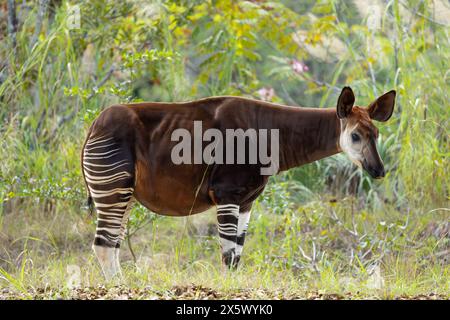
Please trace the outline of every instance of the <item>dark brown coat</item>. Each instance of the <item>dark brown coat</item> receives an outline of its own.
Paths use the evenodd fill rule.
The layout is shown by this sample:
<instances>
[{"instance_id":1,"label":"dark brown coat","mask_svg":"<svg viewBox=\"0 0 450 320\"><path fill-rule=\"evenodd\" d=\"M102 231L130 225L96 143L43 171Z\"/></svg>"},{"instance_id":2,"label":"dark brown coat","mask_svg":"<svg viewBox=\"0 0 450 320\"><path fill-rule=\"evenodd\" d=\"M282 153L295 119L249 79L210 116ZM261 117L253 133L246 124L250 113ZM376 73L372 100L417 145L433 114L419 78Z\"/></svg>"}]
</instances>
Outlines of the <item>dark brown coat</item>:
<instances>
[{"instance_id":1,"label":"dark brown coat","mask_svg":"<svg viewBox=\"0 0 450 320\"><path fill-rule=\"evenodd\" d=\"M185 164L175 165L171 160L171 150L178 143L170 140L174 129L185 128L193 134L193 124L195 120L202 121L203 129L216 128L225 133L225 129L279 129L280 153L280 171L305 164L340 152L338 140L340 131L339 119L336 114L336 109L317 109L286 106L239 97L213 97L190 102L178 103L142 103L112 106L103 111L93 124L88 136L100 136L105 133L111 134L126 145L135 164L135 188L134 197L147 208L156 213L173 216L184 216L205 211L214 205L232 203L237 204L245 211L263 190L269 178L260 174L261 165L237 164L232 165L216 164Z\"/></svg>"}]
</instances>

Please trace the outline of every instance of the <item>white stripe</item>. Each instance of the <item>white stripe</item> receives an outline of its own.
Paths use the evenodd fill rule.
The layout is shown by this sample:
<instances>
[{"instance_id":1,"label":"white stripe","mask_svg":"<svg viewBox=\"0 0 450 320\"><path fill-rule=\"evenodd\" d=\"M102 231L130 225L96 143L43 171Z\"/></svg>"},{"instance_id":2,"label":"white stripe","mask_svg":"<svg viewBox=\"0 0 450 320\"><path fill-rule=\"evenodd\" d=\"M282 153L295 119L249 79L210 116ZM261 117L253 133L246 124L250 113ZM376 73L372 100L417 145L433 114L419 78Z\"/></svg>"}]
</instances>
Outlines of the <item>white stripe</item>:
<instances>
[{"instance_id":1,"label":"white stripe","mask_svg":"<svg viewBox=\"0 0 450 320\"><path fill-rule=\"evenodd\" d=\"M124 174L128 174L126 175L131 176L131 174L126 171L121 171L113 174L101 176L97 176L89 174L90 173L85 172L85 176L90 179L93 180L107 179L112 178L123 175Z\"/></svg>"},{"instance_id":2,"label":"white stripe","mask_svg":"<svg viewBox=\"0 0 450 320\"><path fill-rule=\"evenodd\" d=\"M108 217L115 218L119 218L121 219L124 215L124 213L118 214L110 213L102 211L97 210L99 218L100 217L104 217L102 218Z\"/></svg>"},{"instance_id":3,"label":"white stripe","mask_svg":"<svg viewBox=\"0 0 450 320\"><path fill-rule=\"evenodd\" d=\"M234 232L232 233L228 232L224 232L226 231L222 232L220 229L219 231L219 236L221 235L236 236L236 233Z\"/></svg>"},{"instance_id":4,"label":"white stripe","mask_svg":"<svg viewBox=\"0 0 450 320\"><path fill-rule=\"evenodd\" d=\"M239 215L239 212L235 212L231 211L233 212L221 212L217 213L218 216L222 215L224 216L228 215L232 215L236 217L240 216Z\"/></svg>"},{"instance_id":5,"label":"white stripe","mask_svg":"<svg viewBox=\"0 0 450 320\"><path fill-rule=\"evenodd\" d=\"M246 232L248 227L248 225L250 218L250 212L244 212L239 215L238 226L238 235L240 235Z\"/></svg>"},{"instance_id":6,"label":"white stripe","mask_svg":"<svg viewBox=\"0 0 450 320\"><path fill-rule=\"evenodd\" d=\"M95 238L99 238L107 241L110 241L110 239L102 235L98 234L98 236L96 233Z\"/></svg>"},{"instance_id":7,"label":"white stripe","mask_svg":"<svg viewBox=\"0 0 450 320\"><path fill-rule=\"evenodd\" d=\"M100 139L102 139L108 136L104 134L105 135L101 135L96 137L91 136L89 139L89 141L96 141Z\"/></svg>"},{"instance_id":8,"label":"white stripe","mask_svg":"<svg viewBox=\"0 0 450 320\"><path fill-rule=\"evenodd\" d=\"M228 240L229 239L220 238L220 243L222 250L222 252L226 252L234 248L235 248L236 244L232 241Z\"/></svg>"},{"instance_id":9,"label":"white stripe","mask_svg":"<svg viewBox=\"0 0 450 320\"><path fill-rule=\"evenodd\" d=\"M125 173L121 175L113 178L106 179L100 180L102 179L90 179L87 177L86 176L86 181L94 184L98 184L109 183L121 180L125 178L128 178L132 176L128 173L124 172Z\"/></svg>"},{"instance_id":10,"label":"white stripe","mask_svg":"<svg viewBox=\"0 0 450 320\"><path fill-rule=\"evenodd\" d=\"M92 196L97 197L104 197L116 194L122 194L131 193L133 192L133 188L116 188L109 190L96 190L92 188L90 188L90 192Z\"/></svg>"},{"instance_id":11,"label":"white stripe","mask_svg":"<svg viewBox=\"0 0 450 320\"><path fill-rule=\"evenodd\" d=\"M218 212L217 217L224 216L232 216L236 218L240 217L239 216L239 213L237 212L235 213L219 213Z\"/></svg>"},{"instance_id":12,"label":"white stripe","mask_svg":"<svg viewBox=\"0 0 450 320\"><path fill-rule=\"evenodd\" d=\"M107 220L111 219L115 221L120 221L122 224L122 221L123 215L117 216L109 215L99 214L97 220L98 221L102 220L103 221L109 221Z\"/></svg>"},{"instance_id":13,"label":"white stripe","mask_svg":"<svg viewBox=\"0 0 450 320\"><path fill-rule=\"evenodd\" d=\"M97 146L95 147L87 148L85 147L84 151L91 151L95 149L103 148L115 145L117 145L117 143L113 142L115 143L111 143L106 145Z\"/></svg>"},{"instance_id":14,"label":"white stripe","mask_svg":"<svg viewBox=\"0 0 450 320\"><path fill-rule=\"evenodd\" d=\"M99 143L109 141L113 139L113 137L108 137L110 138L102 139L106 137L106 135L104 135L102 136L93 138L89 138L89 139L86 144L86 145L90 145Z\"/></svg>"},{"instance_id":15,"label":"white stripe","mask_svg":"<svg viewBox=\"0 0 450 320\"><path fill-rule=\"evenodd\" d=\"M121 160L112 164L99 164L91 163L84 161L84 163L83 164L91 166L102 167L109 167L114 166L119 163L123 162L125 162L119 165L122 166L124 164L128 164L130 163L125 160Z\"/></svg>"},{"instance_id":16,"label":"white stripe","mask_svg":"<svg viewBox=\"0 0 450 320\"><path fill-rule=\"evenodd\" d=\"M128 164L128 162L127 162L123 164L110 169L104 170L99 171L88 168L85 166L83 166L84 170L87 170L93 173L101 173L99 174L111 171L117 169L119 167L123 166L124 164Z\"/></svg>"},{"instance_id":17,"label":"white stripe","mask_svg":"<svg viewBox=\"0 0 450 320\"><path fill-rule=\"evenodd\" d=\"M231 207L230 210L231 208L235 209L239 209L239 206L237 205L232 204L228 204L226 205L217 205L218 210L219 209L223 209Z\"/></svg>"},{"instance_id":18,"label":"white stripe","mask_svg":"<svg viewBox=\"0 0 450 320\"><path fill-rule=\"evenodd\" d=\"M237 225L233 223L219 223L218 225L221 227L228 227L226 226L231 227L229 226L236 228L237 230Z\"/></svg>"},{"instance_id":19,"label":"white stripe","mask_svg":"<svg viewBox=\"0 0 450 320\"><path fill-rule=\"evenodd\" d=\"M108 214L109 213L119 213L123 215L123 207L122 209L118 209L112 208L107 210L109 210Z\"/></svg>"},{"instance_id":20,"label":"white stripe","mask_svg":"<svg viewBox=\"0 0 450 320\"><path fill-rule=\"evenodd\" d=\"M127 202L120 203L108 204L104 204L96 202L95 205L96 207L105 208L112 207L110 208L124 207L123 210L125 210L125 204L126 206Z\"/></svg>"},{"instance_id":21,"label":"white stripe","mask_svg":"<svg viewBox=\"0 0 450 320\"><path fill-rule=\"evenodd\" d=\"M115 193L109 194L93 195L91 192L91 196L97 200L94 201L99 201L96 199L105 198L118 194L123 196L120 198L120 202L127 202L132 195L131 193L128 195L124 195L124 193Z\"/></svg>"},{"instance_id":22,"label":"white stripe","mask_svg":"<svg viewBox=\"0 0 450 320\"><path fill-rule=\"evenodd\" d=\"M106 155L113 152L119 151L122 149L118 148L117 149L111 150L101 153L94 153L86 152L86 151L85 149L84 155L87 156L99 156Z\"/></svg>"},{"instance_id":23,"label":"white stripe","mask_svg":"<svg viewBox=\"0 0 450 320\"><path fill-rule=\"evenodd\" d=\"M110 225L113 225L109 227L113 228L119 228L120 230L121 224L121 218L120 221L114 220L104 219L100 218L98 219L97 220L97 225L100 222L104 222Z\"/></svg>"},{"instance_id":24,"label":"white stripe","mask_svg":"<svg viewBox=\"0 0 450 320\"><path fill-rule=\"evenodd\" d=\"M97 234L96 233L95 238L98 238L103 239L109 242L116 242L118 238L118 236L114 236L104 235Z\"/></svg>"},{"instance_id":25,"label":"white stripe","mask_svg":"<svg viewBox=\"0 0 450 320\"><path fill-rule=\"evenodd\" d=\"M110 158L115 156L121 153L119 152L117 152L117 153L106 156L98 157L86 156L82 159L93 160L98 160Z\"/></svg>"},{"instance_id":26,"label":"white stripe","mask_svg":"<svg viewBox=\"0 0 450 320\"><path fill-rule=\"evenodd\" d=\"M117 226L117 228L102 227L98 227L97 226L96 231L106 231L112 235L112 236L117 237L119 236L114 233L116 233L120 230L120 226L121 225Z\"/></svg>"},{"instance_id":27,"label":"white stripe","mask_svg":"<svg viewBox=\"0 0 450 320\"><path fill-rule=\"evenodd\" d=\"M233 233L236 234L237 228L235 227L219 227L221 226L218 227L219 231L231 232L235 232Z\"/></svg>"}]
</instances>

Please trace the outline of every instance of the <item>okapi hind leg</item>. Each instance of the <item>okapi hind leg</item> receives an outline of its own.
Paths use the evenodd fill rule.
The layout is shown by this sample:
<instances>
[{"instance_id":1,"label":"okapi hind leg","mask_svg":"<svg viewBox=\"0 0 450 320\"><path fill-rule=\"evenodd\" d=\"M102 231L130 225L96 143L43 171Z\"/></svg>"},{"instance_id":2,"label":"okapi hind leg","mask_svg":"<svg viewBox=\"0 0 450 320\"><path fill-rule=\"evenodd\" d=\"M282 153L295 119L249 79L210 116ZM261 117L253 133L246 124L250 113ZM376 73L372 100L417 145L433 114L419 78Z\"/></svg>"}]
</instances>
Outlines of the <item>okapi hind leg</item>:
<instances>
[{"instance_id":1,"label":"okapi hind leg","mask_svg":"<svg viewBox=\"0 0 450 320\"><path fill-rule=\"evenodd\" d=\"M217 212L218 226L219 238L221 247L222 255L222 261L228 268L233 269L237 268L236 248L238 229L239 210L239 206L234 204L227 204L223 205L217 205Z\"/></svg>"},{"instance_id":2,"label":"okapi hind leg","mask_svg":"<svg viewBox=\"0 0 450 320\"><path fill-rule=\"evenodd\" d=\"M92 198L97 211L97 224L95 237L93 245L93 249L98 259L105 277L107 280L111 280L115 275L120 274L120 266L118 262L117 249L120 245L120 238L123 233L124 226L128 217L129 208L134 189L134 160L130 150L125 143L118 142L114 137L100 136L102 137L89 138L85 145L83 152L83 172Z\"/></svg>"},{"instance_id":3,"label":"okapi hind leg","mask_svg":"<svg viewBox=\"0 0 450 320\"><path fill-rule=\"evenodd\" d=\"M115 259L116 270L118 270L119 275L122 276L121 272L120 261L120 248L121 244L125 239L126 234L127 230L127 225L128 221L131 211L133 205L135 201L132 197L128 203L125 213L122 219L119 239L116 245L114 254L115 254L114 260Z\"/></svg>"}]
</instances>

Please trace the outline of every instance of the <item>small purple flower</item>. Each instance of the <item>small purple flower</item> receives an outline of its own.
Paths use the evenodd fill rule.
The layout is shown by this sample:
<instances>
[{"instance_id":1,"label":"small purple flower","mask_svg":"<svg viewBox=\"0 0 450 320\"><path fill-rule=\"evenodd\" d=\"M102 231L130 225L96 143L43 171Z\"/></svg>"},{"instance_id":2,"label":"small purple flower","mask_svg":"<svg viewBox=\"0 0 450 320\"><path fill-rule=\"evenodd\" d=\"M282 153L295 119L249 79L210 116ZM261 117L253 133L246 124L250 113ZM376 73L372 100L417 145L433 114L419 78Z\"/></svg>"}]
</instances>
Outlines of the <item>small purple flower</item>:
<instances>
[{"instance_id":1,"label":"small purple flower","mask_svg":"<svg viewBox=\"0 0 450 320\"><path fill-rule=\"evenodd\" d=\"M294 58L291 62L292 68L295 73L299 73L306 72L309 70L309 67L302 62L299 61L295 59Z\"/></svg>"},{"instance_id":2,"label":"small purple flower","mask_svg":"<svg viewBox=\"0 0 450 320\"><path fill-rule=\"evenodd\" d=\"M261 99L265 101L271 101L275 94L274 89L272 88L266 88L264 87L260 89L257 92L260 96Z\"/></svg>"}]
</instances>

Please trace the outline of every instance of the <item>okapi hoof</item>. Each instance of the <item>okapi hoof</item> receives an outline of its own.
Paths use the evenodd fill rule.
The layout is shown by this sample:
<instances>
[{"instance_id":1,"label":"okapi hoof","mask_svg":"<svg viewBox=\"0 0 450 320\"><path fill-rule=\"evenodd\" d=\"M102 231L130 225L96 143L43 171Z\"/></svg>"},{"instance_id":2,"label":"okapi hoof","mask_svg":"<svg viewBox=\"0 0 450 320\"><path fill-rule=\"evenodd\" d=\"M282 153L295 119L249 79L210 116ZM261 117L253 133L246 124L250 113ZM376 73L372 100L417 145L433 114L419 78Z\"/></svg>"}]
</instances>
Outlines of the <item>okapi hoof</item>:
<instances>
[{"instance_id":1,"label":"okapi hoof","mask_svg":"<svg viewBox=\"0 0 450 320\"><path fill-rule=\"evenodd\" d=\"M222 255L222 261L223 263L228 269L232 270L236 270L238 266L240 260L240 256L236 256L234 251L230 250Z\"/></svg>"},{"instance_id":2,"label":"okapi hoof","mask_svg":"<svg viewBox=\"0 0 450 320\"><path fill-rule=\"evenodd\" d=\"M232 270L236 270L238 267L240 259L240 256L235 256L230 266L228 267Z\"/></svg>"}]
</instances>

